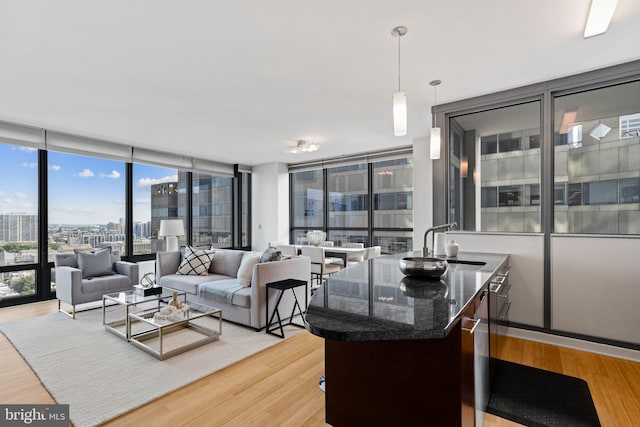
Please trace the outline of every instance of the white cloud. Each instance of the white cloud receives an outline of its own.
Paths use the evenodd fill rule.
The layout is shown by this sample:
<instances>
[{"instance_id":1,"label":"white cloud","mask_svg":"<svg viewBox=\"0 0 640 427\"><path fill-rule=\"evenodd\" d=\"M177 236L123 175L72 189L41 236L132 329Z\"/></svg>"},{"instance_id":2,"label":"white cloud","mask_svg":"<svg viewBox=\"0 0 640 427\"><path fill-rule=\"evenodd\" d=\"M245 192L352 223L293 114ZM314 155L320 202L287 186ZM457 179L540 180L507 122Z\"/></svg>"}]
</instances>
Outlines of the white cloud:
<instances>
[{"instance_id":1,"label":"white cloud","mask_svg":"<svg viewBox=\"0 0 640 427\"><path fill-rule=\"evenodd\" d=\"M14 193L15 197L23 199L30 197L26 194L21 192L16 192Z\"/></svg>"},{"instance_id":2,"label":"white cloud","mask_svg":"<svg viewBox=\"0 0 640 427\"><path fill-rule=\"evenodd\" d=\"M78 176L85 178L89 177L93 177L94 175L94 173L89 169L83 169L83 171L79 173L78 172Z\"/></svg>"},{"instance_id":3,"label":"white cloud","mask_svg":"<svg viewBox=\"0 0 640 427\"><path fill-rule=\"evenodd\" d=\"M48 169L51 170L55 171L59 171L61 168L61 166L57 165L50 165Z\"/></svg>"},{"instance_id":4,"label":"white cloud","mask_svg":"<svg viewBox=\"0 0 640 427\"><path fill-rule=\"evenodd\" d=\"M101 178L105 178L118 179L121 175L118 171L114 170L112 170L110 174L101 174L100 176Z\"/></svg>"},{"instance_id":5,"label":"white cloud","mask_svg":"<svg viewBox=\"0 0 640 427\"><path fill-rule=\"evenodd\" d=\"M0 204L7 205L11 205L15 202L12 199L8 198L7 198L3 200L0 200Z\"/></svg>"},{"instance_id":6,"label":"white cloud","mask_svg":"<svg viewBox=\"0 0 640 427\"><path fill-rule=\"evenodd\" d=\"M31 162L33 163L22 163L22 166L26 168L33 169L37 167L39 165L36 163Z\"/></svg>"},{"instance_id":7,"label":"white cloud","mask_svg":"<svg viewBox=\"0 0 640 427\"><path fill-rule=\"evenodd\" d=\"M158 178L142 178L138 180L137 185L140 188L149 187L156 184L168 182L177 182L178 180L178 175L172 175L170 176L166 176L162 178L156 179Z\"/></svg>"},{"instance_id":8,"label":"white cloud","mask_svg":"<svg viewBox=\"0 0 640 427\"><path fill-rule=\"evenodd\" d=\"M143 198L139 199L134 199L134 204L145 205L149 205L151 202L152 201L148 198Z\"/></svg>"},{"instance_id":9,"label":"white cloud","mask_svg":"<svg viewBox=\"0 0 640 427\"><path fill-rule=\"evenodd\" d=\"M5 193L4 192L0 190L0 196L4 195Z\"/></svg>"},{"instance_id":10,"label":"white cloud","mask_svg":"<svg viewBox=\"0 0 640 427\"><path fill-rule=\"evenodd\" d=\"M36 148L28 147L23 147L22 145L19 149L22 151L27 152L34 152L38 150Z\"/></svg>"}]
</instances>

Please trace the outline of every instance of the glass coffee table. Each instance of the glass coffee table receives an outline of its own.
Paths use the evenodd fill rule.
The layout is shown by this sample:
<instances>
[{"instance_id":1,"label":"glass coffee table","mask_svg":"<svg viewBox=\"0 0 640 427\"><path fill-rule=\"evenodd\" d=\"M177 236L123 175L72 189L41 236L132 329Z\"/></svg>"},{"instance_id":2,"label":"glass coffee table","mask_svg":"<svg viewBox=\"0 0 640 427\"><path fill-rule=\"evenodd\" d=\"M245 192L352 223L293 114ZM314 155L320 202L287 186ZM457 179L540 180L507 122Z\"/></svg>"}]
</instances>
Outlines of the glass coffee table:
<instances>
[{"instance_id":1,"label":"glass coffee table","mask_svg":"<svg viewBox=\"0 0 640 427\"><path fill-rule=\"evenodd\" d=\"M112 293L103 295L102 305L103 317L103 324L106 330L128 341L130 340L129 329L129 315L132 311L137 309L140 304L145 308L154 307L160 308L161 301L171 299L175 290L164 287L161 294L145 296L133 290L129 291ZM181 291L177 291L178 298L186 302L186 293ZM116 307L116 309L107 311L110 307ZM122 306L122 309L117 309Z\"/></svg>"},{"instance_id":2,"label":"glass coffee table","mask_svg":"<svg viewBox=\"0 0 640 427\"><path fill-rule=\"evenodd\" d=\"M222 309L211 307L184 300L188 306L188 310L178 312L175 317L164 318L164 316L156 317L164 308L156 307L129 313L128 334L132 344L159 359L163 360L194 348L217 340L222 333Z\"/></svg>"}]
</instances>

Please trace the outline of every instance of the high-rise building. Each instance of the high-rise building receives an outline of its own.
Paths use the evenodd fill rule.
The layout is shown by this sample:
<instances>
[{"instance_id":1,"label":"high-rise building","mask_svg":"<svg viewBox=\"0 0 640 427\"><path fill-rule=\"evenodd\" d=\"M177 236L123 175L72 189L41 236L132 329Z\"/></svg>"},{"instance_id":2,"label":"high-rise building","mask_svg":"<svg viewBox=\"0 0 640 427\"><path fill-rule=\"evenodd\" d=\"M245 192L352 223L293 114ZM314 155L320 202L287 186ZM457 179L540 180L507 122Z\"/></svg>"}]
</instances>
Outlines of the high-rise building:
<instances>
[{"instance_id":1,"label":"high-rise building","mask_svg":"<svg viewBox=\"0 0 640 427\"><path fill-rule=\"evenodd\" d=\"M0 242L36 242L38 239L38 216L32 214L13 213L9 214L0 214Z\"/></svg>"}]
</instances>

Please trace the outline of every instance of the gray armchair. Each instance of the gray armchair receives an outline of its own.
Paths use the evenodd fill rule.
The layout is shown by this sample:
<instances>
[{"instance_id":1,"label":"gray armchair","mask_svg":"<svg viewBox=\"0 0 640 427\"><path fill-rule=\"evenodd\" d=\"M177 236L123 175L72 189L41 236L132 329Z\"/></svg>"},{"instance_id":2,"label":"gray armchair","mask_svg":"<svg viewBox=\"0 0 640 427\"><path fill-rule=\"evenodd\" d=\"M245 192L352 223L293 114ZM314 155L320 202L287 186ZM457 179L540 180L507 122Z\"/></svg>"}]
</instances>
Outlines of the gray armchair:
<instances>
[{"instance_id":1,"label":"gray armchair","mask_svg":"<svg viewBox=\"0 0 640 427\"><path fill-rule=\"evenodd\" d=\"M120 261L118 256L111 254L109 249L108 254L103 254L95 250L96 257L88 255L83 252L78 260L78 254L74 252L55 254L55 273L56 293L58 301L58 309L71 317L75 319L76 311L76 305L100 300L104 294L132 290L133 285L138 282L138 265L130 262ZM71 305L73 309L69 312L61 309L61 301Z\"/></svg>"}]
</instances>

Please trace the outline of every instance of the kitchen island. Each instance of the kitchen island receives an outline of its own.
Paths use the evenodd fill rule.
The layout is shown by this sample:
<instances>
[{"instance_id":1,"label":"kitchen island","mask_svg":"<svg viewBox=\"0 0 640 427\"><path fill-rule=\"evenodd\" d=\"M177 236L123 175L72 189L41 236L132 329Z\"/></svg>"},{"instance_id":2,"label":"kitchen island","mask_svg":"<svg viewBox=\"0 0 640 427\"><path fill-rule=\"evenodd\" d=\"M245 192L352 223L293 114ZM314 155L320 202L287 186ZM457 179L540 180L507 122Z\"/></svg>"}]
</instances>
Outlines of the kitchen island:
<instances>
[{"instance_id":1,"label":"kitchen island","mask_svg":"<svg viewBox=\"0 0 640 427\"><path fill-rule=\"evenodd\" d=\"M449 259L449 271L439 280L424 281L405 277L399 269L398 260L404 256L420 256L419 253L383 256L349 267L332 276L314 294L306 314L306 326L310 332L325 339L326 422L335 426L371 425L420 425L449 426L474 425L474 344L473 333L481 330L488 331L487 316L476 316L476 312L484 304L489 283L508 263L509 255L462 252L455 258ZM485 343L488 348L488 332Z\"/></svg>"}]
</instances>

